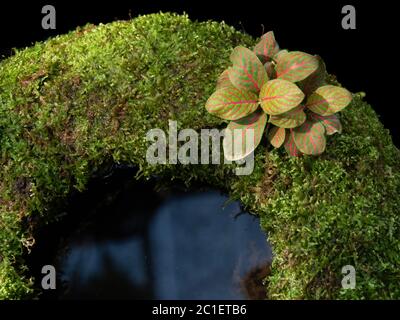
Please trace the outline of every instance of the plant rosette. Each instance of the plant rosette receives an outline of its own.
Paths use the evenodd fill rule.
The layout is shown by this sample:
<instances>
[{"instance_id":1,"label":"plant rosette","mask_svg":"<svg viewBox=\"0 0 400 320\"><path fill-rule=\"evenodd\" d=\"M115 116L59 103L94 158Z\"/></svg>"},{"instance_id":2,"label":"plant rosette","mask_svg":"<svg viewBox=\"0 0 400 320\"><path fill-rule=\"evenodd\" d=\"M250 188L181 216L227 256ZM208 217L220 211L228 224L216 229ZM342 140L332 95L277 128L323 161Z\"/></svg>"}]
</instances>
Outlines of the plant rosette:
<instances>
[{"instance_id":1,"label":"plant rosette","mask_svg":"<svg viewBox=\"0 0 400 320\"><path fill-rule=\"evenodd\" d=\"M326 147L326 137L343 130L337 113L350 104L353 95L345 88L328 84L326 80L327 74L324 62L320 57L297 51L280 50L272 31L262 36L258 44L251 50L242 46L235 47L230 57L232 65L221 74L217 81L216 91L209 97L205 106L208 112L223 119L230 121L227 127L228 132L239 132L243 139L240 143L242 147L234 147L235 139L225 135L223 144L225 158L233 161L242 159L255 150L262 140L265 130L267 138L272 146L276 148L283 146L290 156L299 156L303 154L316 155L323 153ZM254 130L249 139L253 139L250 149L246 143L247 130Z\"/></svg>"}]
</instances>

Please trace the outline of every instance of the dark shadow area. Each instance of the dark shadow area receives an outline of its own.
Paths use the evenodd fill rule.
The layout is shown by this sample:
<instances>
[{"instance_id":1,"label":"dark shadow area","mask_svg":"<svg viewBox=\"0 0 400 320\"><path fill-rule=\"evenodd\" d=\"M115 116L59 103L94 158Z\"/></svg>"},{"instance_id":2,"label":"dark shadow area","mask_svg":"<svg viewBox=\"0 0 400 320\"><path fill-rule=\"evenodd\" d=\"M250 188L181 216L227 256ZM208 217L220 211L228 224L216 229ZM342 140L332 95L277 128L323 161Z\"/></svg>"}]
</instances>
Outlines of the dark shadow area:
<instances>
[{"instance_id":1,"label":"dark shadow area","mask_svg":"<svg viewBox=\"0 0 400 320\"><path fill-rule=\"evenodd\" d=\"M272 252L260 227L258 218L242 210L238 202L228 202L228 197L215 190L206 187L187 190L174 186L163 189L158 188L155 181L139 182L134 180L135 169L120 167L106 178L98 178L91 181L86 192L74 195L65 210L65 216L57 223L44 227L38 231L35 248L27 258L29 266L36 279L36 286L40 290L41 266L48 264L55 265L57 272L57 289L43 291L41 299L264 299L266 295L264 283L272 258Z\"/></svg>"}]
</instances>

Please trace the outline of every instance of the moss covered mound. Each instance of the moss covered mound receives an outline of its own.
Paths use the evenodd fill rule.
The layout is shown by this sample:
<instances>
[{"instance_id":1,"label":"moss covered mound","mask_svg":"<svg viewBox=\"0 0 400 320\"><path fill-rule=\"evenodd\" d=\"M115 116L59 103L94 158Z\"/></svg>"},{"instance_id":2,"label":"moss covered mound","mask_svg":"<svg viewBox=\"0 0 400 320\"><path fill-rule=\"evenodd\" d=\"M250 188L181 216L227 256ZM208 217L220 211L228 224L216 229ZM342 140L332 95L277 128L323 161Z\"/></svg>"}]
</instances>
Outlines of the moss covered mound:
<instances>
[{"instance_id":1,"label":"moss covered mound","mask_svg":"<svg viewBox=\"0 0 400 320\"><path fill-rule=\"evenodd\" d=\"M35 244L34 235L37 227L54 221L69 194L75 190L82 191L92 175L99 174L112 163L133 164L140 169L139 180L157 176L167 181L174 179L189 185L193 182L204 182L227 191L233 199L240 199L247 209L261 216L261 224L268 234L275 254L271 275L267 282L267 297L274 299L326 299L400 298L400 235L399 228L400 155L372 108L358 96L342 114L343 133L329 138L327 152L319 157L289 158L284 151L261 146L256 150L256 168L251 176L235 176L232 165L149 165L146 161L146 132L154 127L167 130L169 119L178 121L178 128L222 128L225 124L219 119L208 114L204 108L205 102L214 89L217 76L229 63L229 54L236 45L253 46L255 40L222 23L210 22L203 23L191 22L187 17L168 14L154 14L123 22L116 22L95 27L91 25L20 51L0 64L0 298L28 298L34 296L31 275L24 263L23 256ZM354 265L356 272L356 289L341 289L342 269L344 265Z\"/></svg>"}]
</instances>

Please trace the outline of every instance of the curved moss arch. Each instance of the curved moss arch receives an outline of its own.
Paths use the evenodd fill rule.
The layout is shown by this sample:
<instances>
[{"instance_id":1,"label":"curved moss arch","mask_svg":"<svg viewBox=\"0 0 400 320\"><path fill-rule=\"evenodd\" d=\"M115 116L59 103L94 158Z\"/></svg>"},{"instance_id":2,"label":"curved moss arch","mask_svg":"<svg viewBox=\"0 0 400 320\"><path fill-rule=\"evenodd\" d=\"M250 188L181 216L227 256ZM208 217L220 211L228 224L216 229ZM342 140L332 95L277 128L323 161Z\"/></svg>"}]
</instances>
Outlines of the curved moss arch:
<instances>
[{"instance_id":1,"label":"curved moss arch","mask_svg":"<svg viewBox=\"0 0 400 320\"><path fill-rule=\"evenodd\" d=\"M126 21L97 26L88 26L17 52L12 58L0 61L0 298L26 298L32 296L32 281L23 260L23 253L34 244L34 233L37 227L57 219L57 210L72 190L83 190L89 178L114 162L134 165L140 168L140 180L155 176L180 180L190 185L192 181L205 182L228 191L232 198L240 200L248 209L259 215L274 249L275 256L268 284L268 298L276 299L373 298L400 298L400 236L399 227L400 155L372 108L358 96L342 114L343 133L329 138L327 152L319 157L289 158L284 152L261 146L256 151L256 167L252 175L238 177L229 165L165 165L151 166L146 161L146 132L153 128L168 129L168 119L177 120L179 128L212 128L225 126L221 120L208 114L203 105L214 89L217 76L229 63L229 54L236 45L253 46L255 40L222 23L210 22L201 23L189 21L188 17L171 14L153 14ZM354 290L341 289L341 268L345 265L353 265L357 272L357 284Z\"/></svg>"}]
</instances>

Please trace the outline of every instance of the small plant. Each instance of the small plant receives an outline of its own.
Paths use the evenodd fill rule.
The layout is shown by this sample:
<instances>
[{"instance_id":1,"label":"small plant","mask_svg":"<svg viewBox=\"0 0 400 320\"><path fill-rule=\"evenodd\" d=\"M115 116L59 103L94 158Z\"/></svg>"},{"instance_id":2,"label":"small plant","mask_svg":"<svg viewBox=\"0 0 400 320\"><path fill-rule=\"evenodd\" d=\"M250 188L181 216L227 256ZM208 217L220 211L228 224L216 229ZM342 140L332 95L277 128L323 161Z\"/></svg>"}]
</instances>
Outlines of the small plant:
<instances>
[{"instance_id":1,"label":"small plant","mask_svg":"<svg viewBox=\"0 0 400 320\"><path fill-rule=\"evenodd\" d=\"M239 141L239 147L235 146L235 139L224 138L224 153L226 158L233 161L242 159L252 152L260 143L267 127L267 137L271 144L276 148L283 146L291 156L298 156L302 154L317 155L324 152L326 144L326 135L331 135L342 130L341 124L337 114L351 102L352 94L344 88L327 84L325 64L320 57L297 51L280 50L272 31L262 35L260 42L254 47L253 51L241 46L236 47L231 54L230 59L233 65L224 71L218 79L216 91L211 95L206 104L206 109L211 113L225 120L230 120L227 129L236 130L244 137L243 141ZM254 144L250 151L245 142L246 130L254 128Z\"/></svg>"}]
</instances>

